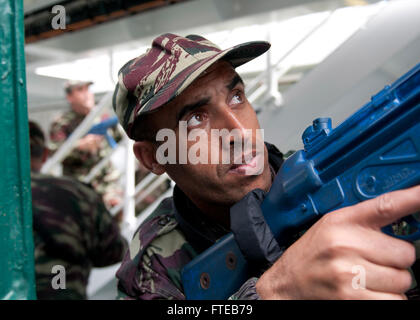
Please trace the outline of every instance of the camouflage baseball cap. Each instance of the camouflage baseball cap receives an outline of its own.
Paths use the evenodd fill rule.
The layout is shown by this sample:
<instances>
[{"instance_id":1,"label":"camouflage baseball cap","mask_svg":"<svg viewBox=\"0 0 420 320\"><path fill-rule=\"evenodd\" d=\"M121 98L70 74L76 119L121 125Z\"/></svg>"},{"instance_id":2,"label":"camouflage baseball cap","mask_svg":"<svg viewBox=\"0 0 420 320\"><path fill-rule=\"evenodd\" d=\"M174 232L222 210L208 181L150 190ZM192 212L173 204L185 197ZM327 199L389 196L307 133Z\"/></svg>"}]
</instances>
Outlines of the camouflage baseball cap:
<instances>
[{"instance_id":1,"label":"camouflage baseball cap","mask_svg":"<svg viewBox=\"0 0 420 320\"><path fill-rule=\"evenodd\" d=\"M68 94L74 89L72 88L79 87L87 85L90 85L94 83L91 81L72 80L68 80L64 85L65 92Z\"/></svg>"},{"instance_id":2,"label":"camouflage baseball cap","mask_svg":"<svg viewBox=\"0 0 420 320\"><path fill-rule=\"evenodd\" d=\"M208 40L198 35L190 35L185 37L168 33L155 38L150 49L144 54L127 62L120 70L118 74L118 82L115 89L113 99L113 107L121 124L130 138L133 138L132 126L140 114L149 113L166 104L180 94L205 70L218 60L222 59L228 61L235 68L259 56L269 49L270 43L263 41L257 41L240 44L228 49L223 50Z\"/></svg>"}]
</instances>

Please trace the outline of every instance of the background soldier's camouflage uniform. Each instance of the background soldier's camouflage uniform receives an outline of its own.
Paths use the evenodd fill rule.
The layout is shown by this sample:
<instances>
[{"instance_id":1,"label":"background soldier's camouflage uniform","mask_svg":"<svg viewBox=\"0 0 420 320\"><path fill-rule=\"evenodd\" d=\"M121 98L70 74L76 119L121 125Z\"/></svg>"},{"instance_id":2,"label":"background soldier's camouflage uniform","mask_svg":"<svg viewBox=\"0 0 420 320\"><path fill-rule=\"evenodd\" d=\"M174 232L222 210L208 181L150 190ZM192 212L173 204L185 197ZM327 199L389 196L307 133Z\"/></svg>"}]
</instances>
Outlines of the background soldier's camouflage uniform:
<instances>
[{"instance_id":1,"label":"background soldier's camouflage uniform","mask_svg":"<svg viewBox=\"0 0 420 320\"><path fill-rule=\"evenodd\" d=\"M63 175L75 177L76 179L80 180L89 174L90 170L112 151L112 149L104 137L97 152L93 154L89 151L85 151L74 148L62 162L63 168ZM118 180L120 176L120 172L109 161L106 166L102 169L90 183L98 193L102 195L106 204L110 207L109 203L110 199L114 197L122 200L122 189L118 184ZM72 110L69 110L53 123L50 130L50 148L53 153L62 145L71 134L80 124L84 120L85 116L79 114ZM121 139L121 135L115 129L113 135L117 142Z\"/></svg>"},{"instance_id":2,"label":"background soldier's camouflage uniform","mask_svg":"<svg viewBox=\"0 0 420 320\"><path fill-rule=\"evenodd\" d=\"M59 178L31 172L32 184L33 228L34 234L35 256L36 286L38 299L85 299L87 282L92 267L101 267L120 262L127 247L126 241L120 234L118 226L105 207L101 198L89 187L73 179L64 177ZM57 275L51 272L54 265L61 265L65 267L66 289L53 290L52 285L52 278Z\"/></svg>"}]
</instances>

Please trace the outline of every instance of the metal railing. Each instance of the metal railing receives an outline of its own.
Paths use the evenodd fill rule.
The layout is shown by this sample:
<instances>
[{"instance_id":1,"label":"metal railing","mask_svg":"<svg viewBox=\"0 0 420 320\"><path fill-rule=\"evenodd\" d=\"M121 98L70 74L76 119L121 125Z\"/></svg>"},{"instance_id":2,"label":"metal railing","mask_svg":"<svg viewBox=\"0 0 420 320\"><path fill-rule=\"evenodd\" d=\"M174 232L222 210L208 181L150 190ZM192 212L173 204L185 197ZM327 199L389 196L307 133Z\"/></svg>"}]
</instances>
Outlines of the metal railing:
<instances>
[{"instance_id":1,"label":"metal railing","mask_svg":"<svg viewBox=\"0 0 420 320\"><path fill-rule=\"evenodd\" d=\"M266 95L261 104L267 103L271 100L273 105L276 107L282 106L283 102L282 98L277 86L278 80L290 70L294 63L285 64L286 59L293 55L296 51L298 49L323 26L329 21L335 12L336 11L331 11L323 20L305 34L272 65L272 51L267 51L267 65L265 70L263 71L246 85L248 98L251 104L264 95ZM271 29L267 33L267 41L270 41L271 35Z\"/></svg>"}]
</instances>

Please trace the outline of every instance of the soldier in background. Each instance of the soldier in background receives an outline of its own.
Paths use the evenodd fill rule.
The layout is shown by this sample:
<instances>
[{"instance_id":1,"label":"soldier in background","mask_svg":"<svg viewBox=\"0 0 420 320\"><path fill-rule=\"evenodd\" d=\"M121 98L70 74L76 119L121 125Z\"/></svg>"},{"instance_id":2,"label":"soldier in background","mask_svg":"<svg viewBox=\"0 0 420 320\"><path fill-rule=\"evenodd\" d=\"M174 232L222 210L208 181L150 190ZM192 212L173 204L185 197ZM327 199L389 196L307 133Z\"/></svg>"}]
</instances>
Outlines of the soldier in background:
<instances>
[{"instance_id":1,"label":"soldier in background","mask_svg":"<svg viewBox=\"0 0 420 320\"><path fill-rule=\"evenodd\" d=\"M103 267L120 262L127 247L127 242L120 234L118 223L107 210L100 196L88 186L70 177L55 177L38 173L48 157L48 150L45 146L45 137L39 126L30 121L31 174L33 225L35 256L36 289L38 299L86 299L86 288L92 267ZM53 279L58 271L53 271L54 266L63 266L65 271L65 283L59 283L61 288L64 284L65 289L53 288Z\"/></svg>"},{"instance_id":2,"label":"soldier in background","mask_svg":"<svg viewBox=\"0 0 420 320\"><path fill-rule=\"evenodd\" d=\"M88 89L92 82L74 81L68 81L65 86L66 98L70 105L70 110L65 113L53 122L50 129L50 135L51 151L55 152L81 123L93 108L95 105L94 94ZM83 179L95 165L109 153L111 152L111 148L105 138L100 135L88 134L78 140L72 152L62 161L64 175L71 176L79 180ZM122 191L118 183L120 172L113 166L111 162L108 163L91 182L92 185L97 192L102 195L104 202L109 208L118 204L122 199ZM117 141L121 138L115 129L113 134Z\"/></svg>"}]
</instances>

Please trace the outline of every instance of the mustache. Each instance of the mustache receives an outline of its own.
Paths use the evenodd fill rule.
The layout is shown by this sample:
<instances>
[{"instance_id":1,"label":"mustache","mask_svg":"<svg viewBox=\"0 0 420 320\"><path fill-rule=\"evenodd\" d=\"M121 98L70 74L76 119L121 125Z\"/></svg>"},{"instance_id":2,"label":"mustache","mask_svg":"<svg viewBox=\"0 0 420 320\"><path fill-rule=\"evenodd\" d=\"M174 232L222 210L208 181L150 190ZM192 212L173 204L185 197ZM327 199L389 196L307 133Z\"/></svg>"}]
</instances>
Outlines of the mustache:
<instances>
[{"instance_id":1,"label":"mustache","mask_svg":"<svg viewBox=\"0 0 420 320\"><path fill-rule=\"evenodd\" d=\"M229 169L235 166L243 164L249 164L254 158L265 154L265 146L264 142L254 141L255 142L247 141L249 142L241 145L240 147L238 144L230 143L229 148L222 148L222 154L219 154L219 158L221 159L220 164L221 165Z\"/></svg>"}]
</instances>

